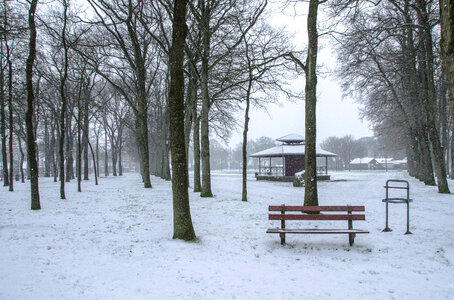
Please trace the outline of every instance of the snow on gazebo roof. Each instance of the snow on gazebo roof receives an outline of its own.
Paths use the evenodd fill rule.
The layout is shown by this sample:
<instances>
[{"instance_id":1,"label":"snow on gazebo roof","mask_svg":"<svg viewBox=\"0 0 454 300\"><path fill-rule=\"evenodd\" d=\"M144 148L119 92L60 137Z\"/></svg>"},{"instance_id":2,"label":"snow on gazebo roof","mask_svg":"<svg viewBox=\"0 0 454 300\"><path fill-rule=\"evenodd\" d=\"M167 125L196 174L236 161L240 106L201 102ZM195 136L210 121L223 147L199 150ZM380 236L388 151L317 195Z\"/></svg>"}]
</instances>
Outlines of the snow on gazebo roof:
<instances>
[{"instance_id":1,"label":"snow on gazebo roof","mask_svg":"<svg viewBox=\"0 0 454 300\"><path fill-rule=\"evenodd\" d=\"M297 134L288 134L288 135L281 137L275 140L278 141L286 143L301 143L305 141L305 137L301 135Z\"/></svg>"},{"instance_id":2,"label":"snow on gazebo roof","mask_svg":"<svg viewBox=\"0 0 454 300\"><path fill-rule=\"evenodd\" d=\"M281 157L285 155L305 155L305 144L281 144L283 145L273 147L250 155L252 157ZM317 147L316 150L316 156L321 157L333 157L338 155L327 151Z\"/></svg>"}]
</instances>

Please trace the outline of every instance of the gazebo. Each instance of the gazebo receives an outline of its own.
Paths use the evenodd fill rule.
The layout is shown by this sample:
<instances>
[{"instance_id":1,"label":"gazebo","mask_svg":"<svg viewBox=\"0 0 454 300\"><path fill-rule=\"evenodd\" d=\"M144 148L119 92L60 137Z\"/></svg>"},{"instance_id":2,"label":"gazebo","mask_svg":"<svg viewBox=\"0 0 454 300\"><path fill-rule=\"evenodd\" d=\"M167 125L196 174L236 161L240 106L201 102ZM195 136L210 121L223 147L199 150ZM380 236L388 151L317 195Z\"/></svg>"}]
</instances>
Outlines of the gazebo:
<instances>
[{"instance_id":1,"label":"gazebo","mask_svg":"<svg viewBox=\"0 0 454 300\"><path fill-rule=\"evenodd\" d=\"M275 140L283 144L250 155L249 157L258 158L259 162L259 168L257 173L256 171L256 179L259 180L284 181L293 181L295 173L305 170L305 139L303 136L296 134L290 134ZM328 175L328 157L333 157L338 156L335 154L316 147L317 165L317 180L330 180L330 175Z\"/></svg>"}]
</instances>

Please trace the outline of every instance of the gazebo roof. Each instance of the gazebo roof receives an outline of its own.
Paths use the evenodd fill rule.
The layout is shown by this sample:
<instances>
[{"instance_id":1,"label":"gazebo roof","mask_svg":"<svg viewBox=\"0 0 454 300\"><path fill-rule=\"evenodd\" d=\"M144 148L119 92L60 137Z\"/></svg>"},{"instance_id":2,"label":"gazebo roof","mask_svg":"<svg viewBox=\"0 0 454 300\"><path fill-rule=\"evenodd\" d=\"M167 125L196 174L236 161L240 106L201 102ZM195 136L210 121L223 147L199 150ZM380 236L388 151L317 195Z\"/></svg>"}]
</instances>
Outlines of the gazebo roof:
<instances>
[{"instance_id":1,"label":"gazebo roof","mask_svg":"<svg viewBox=\"0 0 454 300\"><path fill-rule=\"evenodd\" d=\"M258 158L261 157L281 157L285 155L305 155L305 144L282 144L284 145L277 146L255 153L249 156ZM316 150L316 157L333 157L338 155L327 151L317 147Z\"/></svg>"},{"instance_id":2,"label":"gazebo roof","mask_svg":"<svg viewBox=\"0 0 454 300\"><path fill-rule=\"evenodd\" d=\"M281 137L275 140L278 141L289 144L296 143L301 143L305 141L305 137L301 135L297 134L288 134L288 135Z\"/></svg>"}]
</instances>

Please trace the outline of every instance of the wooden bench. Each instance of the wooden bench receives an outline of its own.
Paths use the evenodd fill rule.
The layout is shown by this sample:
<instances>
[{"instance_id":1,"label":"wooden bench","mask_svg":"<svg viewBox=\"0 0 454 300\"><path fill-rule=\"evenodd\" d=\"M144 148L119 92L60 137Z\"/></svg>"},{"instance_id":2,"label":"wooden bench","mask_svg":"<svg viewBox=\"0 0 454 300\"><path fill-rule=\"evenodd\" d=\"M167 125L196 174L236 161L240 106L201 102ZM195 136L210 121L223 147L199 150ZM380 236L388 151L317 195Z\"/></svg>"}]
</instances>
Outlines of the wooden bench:
<instances>
[{"instance_id":1,"label":"wooden bench","mask_svg":"<svg viewBox=\"0 0 454 300\"><path fill-rule=\"evenodd\" d=\"M281 220L281 228L271 228L267 230L267 233L275 233L280 235L281 240L281 244L285 244L285 234L349 234L349 246L353 245L356 234L364 234L370 232L363 230L353 229L353 221L365 220L365 214L351 213L354 212L365 212L365 206L285 206L284 204L280 206L269 206L269 212L281 212L279 213L269 213L269 220ZM348 229L321 229L317 228L303 229L294 229L286 228L285 221L289 221L292 220L297 220L320 221L324 220L329 221L348 221ZM335 212L333 213L322 213L324 212ZM290 214L286 214L286 212L291 212Z\"/></svg>"}]
</instances>

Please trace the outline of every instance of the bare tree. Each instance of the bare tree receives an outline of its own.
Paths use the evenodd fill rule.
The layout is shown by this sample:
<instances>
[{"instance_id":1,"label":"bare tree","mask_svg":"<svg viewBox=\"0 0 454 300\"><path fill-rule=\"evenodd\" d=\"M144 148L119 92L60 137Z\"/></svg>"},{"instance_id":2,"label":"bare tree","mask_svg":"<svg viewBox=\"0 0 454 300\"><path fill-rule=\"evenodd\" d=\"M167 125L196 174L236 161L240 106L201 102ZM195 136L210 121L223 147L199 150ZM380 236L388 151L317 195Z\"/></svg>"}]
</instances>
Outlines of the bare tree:
<instances>
[{"instance_id":1,"label":"bare tree","mask_svg":"<svg viewBox=\"0 0 454 300\"><path fill-rule=\"evenodd\" d=\"M38 166L36 156L36 139L33 125L34 107L33 75L33 64L36 57L36 37L35 14L38 0L31 0L30 4L28 20L30 33L29 42L29 52L26 67L26 81L27 103L27 107L25 115L26 132L27 154L28 164L30 167L31 200L31 210L37 210L41 209L38 182Z\"/></svg>"},{"instance_id":2,"label":"bare tree","mask_svg":"<svg viewBox=\"0 0 454 300\"><path fill-rule=\"evenodd\" d=\"M187 168L187 158L185 146L184 131L184 74L183 70L184 50L184 46L187 33L186 16L187 4L187 0L175 0L174 5L172 44L169 55L170 75L169 103L170 119L170 137L172 172L173 207L174 213L174 238L190 241L196 238L193 227L190 213L188 189Z\"/></svg>"},{"instance_id":3,"label":"bare tree","mask_svg":"<svg viewBox=\"0 0 454 300\"><path fill-rule=\"evenodd\" d=\"M151 188L149 158L147 99L148 94L147 67L152 57L150 52L152 39L147 33L147 29L145 29L139 20L148 4L144 1L133 2L132 0L126 1L89 0L90 3L97 17L96 23L105 28L105 33L109 35L112 39L109 43L115 43L116 47L114 52L110 54L115 58L121 59L124 63L120 68L123 75L124 67L128 66L133 75L133 81L134 85L133 94L128 93L116 80L111 74L115 72L107 61L107 65L112 69L107 68L103 69L99 62L91 57L87 56L95 66L97 72L121 93L124 98L131 107L136 118L135 123L135 131L139 146L141 157L142 178L145 188ZM105 49L113 49L106 46ZM94 40L92 44L97 44Z\"/></svg>"},{"instance_id":4,"label":"bare tree","mask_svg":"<svg viewBox=\"0 0 454 300\"><path fill-rule=\"evenodd\" d=\"M210 127L210 112L214 106L221 107L227 103L218 100L228 92L232 86L230 81L234 77L233 74L229 74L233 62L232 52L241 44L245 34L254 26L266 7L267 1L263 1L253 2L256 4L249 12L248 16L242 13L245 6L238 2L205 0L201 0L195 5L190 4L192 14L198 26L201 42L196 48L200 57L201 63L199 72L201 93L200 131L202 172L201 193L201 197L212 197L213 195L211 188L209 131ZM244 30L239 34L232 30L232 26L231 21L239 19L244 26ZM222 108L218 110L220 118L227 116ZM218 91L214 91L215 85L215 79L220 79L219 83L216 87ZM224 70L215 76L216 68ZM199 40L191 35L191 42ZM225 121L224 125L230 123Z\"/></svg>"},{"instance_id":5,"label":"bare tree","mask_svg":"<svg viewBox=\"0 0 454 300\"><path fill-rule=\"evenodd\" d=\"M318 37L317 25L318 5L327 1L314 0L310 0L307 20L308 42L308 51L305 64L291 53L288 55L304 72L306 76L305 93L305 179L305 192L304 205L318 205L316 153L316 107L317 97L316 93L317 83L317 67Z\"/></svg>"},{"instance_id":6,"label":"bare tree","mask_svg":"<svg viewBox=\"0 0 454 300\"><path fill-rule=\"evenodd\" d=\"M289 90L282 81L288 78L285 74L289 73L285 65L286 61L284 58L289 51L287 47L290 44L285 34L282 30L274 30L265 22L260 22L243 38L243 46L239 55L242 61L240 65L241 72L244 73L244 81L239 82L240 87L238 100L242 101L244 99L245 104L243 134L242 153L242 201L247 201L247 167L248 163L247 150L248 145L249 111L251 106L263 107L277 97L272 92L281 92L289 97L290 93ZM240 22L238 26L240 30L244 30Z\"/></svg>"}]
</instances>

